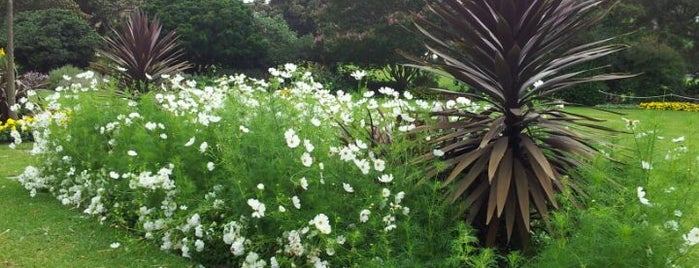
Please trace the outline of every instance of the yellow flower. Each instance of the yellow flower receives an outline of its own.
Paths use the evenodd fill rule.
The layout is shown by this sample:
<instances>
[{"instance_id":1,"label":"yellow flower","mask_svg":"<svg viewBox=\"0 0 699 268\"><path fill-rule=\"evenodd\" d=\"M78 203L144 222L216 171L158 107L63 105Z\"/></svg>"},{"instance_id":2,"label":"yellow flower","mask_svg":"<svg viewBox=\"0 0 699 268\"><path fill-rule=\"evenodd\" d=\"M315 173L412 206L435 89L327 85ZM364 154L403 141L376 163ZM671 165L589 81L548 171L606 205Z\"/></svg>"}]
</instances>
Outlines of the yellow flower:
<instances>
[{"instance_id":1,"label":"yellow flower","mask_svg":"<svg viewBox=\"0 0 699 268\"><path fill-rule=\"evenodd\" d=\"M0 48L0 57L4 57L5 55L5 53L4 48Z\"/></svg>"}]
</instances>

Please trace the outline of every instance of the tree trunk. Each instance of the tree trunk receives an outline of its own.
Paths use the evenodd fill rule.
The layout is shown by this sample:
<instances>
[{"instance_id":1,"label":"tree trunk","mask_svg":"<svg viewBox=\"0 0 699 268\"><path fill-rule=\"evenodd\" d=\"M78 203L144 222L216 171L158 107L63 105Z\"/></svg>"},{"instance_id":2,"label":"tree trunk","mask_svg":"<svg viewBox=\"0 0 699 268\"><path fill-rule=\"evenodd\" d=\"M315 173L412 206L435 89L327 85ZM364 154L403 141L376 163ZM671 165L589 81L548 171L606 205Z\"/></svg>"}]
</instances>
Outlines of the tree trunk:
<instances>
[{"instance_id":1,"label":"tree trunk","mask_svg":"<svg viewBox=\"0 0 699 268\"><path fill-rule=\"evenodd\" d=\"M7 0L7 12L6 16L7 20L6 22L7 28L7 46L6 50L7 64L5 67L6 82L5 89L6 102L0 108L6 108L6 113L4 117L17 118L16 113L11 110L11 106L15 105L16 99L15 77L14 60L14 47L13 24L13 0Z\"/></svg>"}]
</instances>

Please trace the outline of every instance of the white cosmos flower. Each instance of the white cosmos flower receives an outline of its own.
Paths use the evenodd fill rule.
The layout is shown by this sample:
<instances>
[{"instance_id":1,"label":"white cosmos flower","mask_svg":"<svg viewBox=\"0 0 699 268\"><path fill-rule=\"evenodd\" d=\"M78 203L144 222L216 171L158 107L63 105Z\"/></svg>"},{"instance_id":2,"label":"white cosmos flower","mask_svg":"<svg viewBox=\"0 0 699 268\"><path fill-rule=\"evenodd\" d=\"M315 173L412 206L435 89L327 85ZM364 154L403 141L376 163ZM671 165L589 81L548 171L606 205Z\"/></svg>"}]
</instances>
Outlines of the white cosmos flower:
<instances>
[{"instance_id":1,"label":"white cosmos flower","mask_svg":"<svg viewBox=\"0 0 699 268\"><path fill-rule=\"evenodd\" d=\"M258 184L256 185L258 186L256 186L258 190L264 190L265 188L264 184L260 183Z\"/></svg>"},{"instance_id":2,"label":"white cosmos flower","mask_svg":"<svg viewBox=\"0 0 699 268\"><path fill-rule=\"evenodd\" d=\"M307 167L309 167L312 165L313 161L313 159L308 152L304 152L301 157L302 164Z\"/></svg>"},{"instance_id":3,"label":"white cosmos flower","mask_svg":"<svg viewBox=\"0 0 699 268\"><path fill-rule=\"evenodd\" d=\"M298 137L293 129L288 129L284 134L287 144L288 147L291 148L295 148L299 146L300 144L300 138Z\"/></svg>"},{"instance_id":4,"label":"white cosmos flower","mask_svg":"<svg viewBox=\"0 0 699 268\"><path fill-rule=\"evenodd\" d=\"M278 208L279 212L286 212L286 209L282 206L280 204Z\"/></svg>"},{"instance_id":5,"label":"white cosmos flower","mask_svg":"<svg viewBox=\"0 0 699 268\"><path fill-rule=\"evenodd\" d=\"M296 196L293 196L292 199L293 206L297 209L300 209L301 207L300 199Z\"/></svg>"},{"instance_id":6,"label":"white cosmos flower","mask_svg":"<svg viewBox=\"0 0 699 268\"><path fill-rule=\"evenodd\" d=\"M308 184L309 186L307 179L304 177L303 176L300 180L300 184L303 189L306 190L308 189Z\"/></svg>"},{"instance_id":7,"label":"white cosmos flower","mask_svg":"<svg viewBox=\"0 0 699 268\"><path fill-rule=\"evenodd\" d=\"M321 125L321 121L318 119L314 117L314 118L311 119L311 122L314 126L319 127Z\"/></svg>"},{"instance_id":8,"label":"white cosmos flower","mask_svg":"<svg viewBox=\"0 0 699 268\"><path fill-rule=\"evenodd\" d=\"M393 175L391 174L383 174L382 176L378 178L379 182L386 183L390 183L393 179Z\"/></svg>"},{"instance_id":9,"label":"white cosmos flower","mask_svg":"<svg viewBox=\"0 0 699 268\"><path fill-rule=\"evenodd\" d=\"M265 214L266 209L265 205L258 200L256 199L249 199L248 198L247 203L254 211L252 214L253 219L254 218L259 218L264 217L264 212Z\"/></svg>"},{"instance_id":10,"label":"white cosmos flower","mask_svg":"<svg viewBox=\"0 0 699 268\"><path fill-rule=\"evenodd\" d=\"M183 146L188 147L193 145L195 141L195 137L191 137L189 141Z\"/></svg>"},{"instance_id":11,"label":"white cosmos flower","mask_svg":"<svg viewBox=\"0 0 699 268\"><path fill-rule=\"evenodd\" d=\"M354 160L356 156L355 155L353 151L348 147L343 147L339 152L340 159L347 162L350 161Z\"/></svg>"},{"instance_id":12,"label":"white cosmos flower","mask_svg":"<svg viewBox=\"0 0 699 268\"><path fill-rule=\"evenodd\" d=\"M314 146L310 141L311 140L305 139L304 140L304 146L307 152L309 152L309 153L313 151L315 147Z\"/></svg>"},{"instance_id":13,"label":"white cosmos flower","mask_svg":"<svg viewBox=\"0 0 699 268\"><path fill-rule=\"evenodd\" d=\"M109 176L110 178L115 179L119 179L120 175L119 173L112 171L110 171Z\"/></svg>"},{"instance_id":14,"label":"white cosmos flower","mask_svg":"<svg viewBox=\"0 0 699 268\"><path fill-rule=\"evenodd\" d=\"M249 129L246 127L241 125L240 127L239 125L239 130L244 133L249 133Z\"/></svg>"},{"instance_id":15,"label":"white cosmos flower","mask_svg":"<svg viewBox=\"0 0 699 268\"><path fill-rule=\"evenodd\" d=\"M324 234L328 234L331 233L331 228L328 217L324 214L323 213L316 215L312 221L308 224L313 224L320 232Z\"/></svg>"},{"instance_id":16,"label":"white cosmos flower","mask_svg":"<svg viewBox=\"0 0 699 268\"><path fill-rule=\"evenodd\" d=\"M367 209L365 209L360 212L360 222L365 223L363 222L367 222L371 213L371 211Z\"/></svg>"},{"instance_id":17,"label":"white cosmos flower","mask_svg":"<svg viewBox=\"0 0 699 268\"><path fill-rule=\"evenodd\" d=\"M685 141L685 136L683 136L673 139L672 138L672 142L676 143Z\"/></svg>"},{"instance_id":18,"label":"white cosmos flower","mask_svg":"<svg viewBox=\"0 0 699 268\"><path fill-rule=\"evenodd\" d=\"M208 146L208 144L205 140L205 142L203 142L200 144L199 151L203 153L207 150Z\"/></svg>"},{"instance_id":19,"label":"white cosmos flower","mask_svg":"<svg viewBox=\"0 0 699 268\"><path fill-rule=\"evenodd\" d=\"M110 244L110 248L115 249L120 247L120 243L119 242L115 242Z\"/></svg>"},{"instance_id":20,"label":"white cosmos flower","mask_svg":"<svg viewBox=\"0 0 699 268\"><path fill-rule=\"evenodd\" d=\"M205 244L202 240L198 239L195 242L195 250L198 252L202 252L204 248Z\"/></svg>"},{"instance_id":21,"label":"white cosmos flower","mask_svg":"<svg viewBox=\"0 0 699 268\"><path fill-rule=\"evenodd\" d=\"M153 122L147 122L145 125L146 129L150 131L155 130L157 126L157 124Z\"/></svg>"},{"instance_id":22,"label":"white cosmos flower","mask_svg":"<svg viewBox=\"0 0 699 268\"><path fill-rule=\"evenodd\" d=\"M128 155L133 157L138 155L138 154L137 152L133 150L129 150L127 153Z\"/></svg>"},{"instance_id":23,"label":"white cosmos flower","mask_svg":"<svg viewBox=\"0 0 699 268\"><path fill-rule=\"evenodd\" d=\"M208 167L206 168L210 171L213 171L215 168L215 164L212 162L208 162L206 166Z\"/></svg>"},{"instance_id":24,"label":"white cosmos flower","mask_svg":"<svg viewBox=\"0 0 699 268\"><path fill-rule=\"evenodd\" d=\"M695 227L692 229L691 229L689 233L683 236L683 238L688 246L693 246L697 244L699 244L699 228Z\"/></svg>"},{"instance_id":25,"label":"white cosmos flower","mask_svg":"<svg viewBox=\"0 0 699 268\"><path fill-rule=\"evenodd\" d=\"M643 187L638 187L637 190L637 195L641 203L645 205L650 206L651 204L647 198L645 197L646 195L646 193Z\"/></svg>"},{"instance_id":26,"label":"white cosmos flower","mask_svg":"<svg viewBox=\"0 0 699 268\"><path fill-rule=\"evenodd\" d=\"M381 172L385 170L385 161L384 161L380 159L375 159L374 162L374 169L379 172Z\"/></svg>"},{"instance_id":27,"label":"white cosmos flower","mask_svg":"<svg viewBox=\"0 0 699 268\"><path fill-rule=\"evenodd\" d=\"M363 70L357 70L353 72L350 75L357 80L360 80L367 75L365 71Z\"/></svg>"},{"instance_id":28,"label":"white cosmos flower","mask_svg":"<svg viewBox=\"0 0 699 268\"><path fill-rule=\"evenodd\" d=\"M362 159L358 160L359 159L354 159L354 162L357 167L361 170L362 174L366 175L370 173L371 167L370 163L366 159Z\"/></svg>"},{"instance_id":29,"label":"white cosmos flower","mask_svg":"<svg viewBox=\"0 0 699 268\"><path fill-rule=\"evenodd\" d=\"M641 165L642 169L647 170L652 170L653 168L651 164L652 163L650 163L646 161L641 161Z\"/></svg>"},{"instance_id":30,"label":"white cosmos flower","mask_svg":"<svg viewBox=\"0 0 699 268\"><path fill-rule=\"evenodd\" d=\"M343 189L347 192L349 193L353 193L354 191L353 187L350 184L346 183L341 184L343 185Z\"/></svg>"},{"instance_id":31,"label":"white cosmos flower","mask_svg":"<svg viewBox=\"0 0 699 268\"><path fill-rule=\"evenodd\" d=\"M679 223L675 220L671 220L666 222L665 221L664 227L667 229L669 229L677 231L679 227Z\"/></svg>"},{"instance_id":32,"label":"white cosmos flower","mask_svg":"<svg viewBox=\"0 0 699 268\"><path fill-rule=\"evenodd\" d=\"M166 139L168 138L167 134L163 133L161 133L160 136L160 138L165 140Z\"/></svg>"},{"instance_id":33,"label":"white cosmos flower","mask_svg":"<svg viewBox=\"0 0 699 268\"><path fill-rule=\"evenodd\" d=\"M390 192L391 193L389 189L385 188L383 188L382 191L382 196L386 198L386 197L390 196Z\"/></svg>"}]
</instances>

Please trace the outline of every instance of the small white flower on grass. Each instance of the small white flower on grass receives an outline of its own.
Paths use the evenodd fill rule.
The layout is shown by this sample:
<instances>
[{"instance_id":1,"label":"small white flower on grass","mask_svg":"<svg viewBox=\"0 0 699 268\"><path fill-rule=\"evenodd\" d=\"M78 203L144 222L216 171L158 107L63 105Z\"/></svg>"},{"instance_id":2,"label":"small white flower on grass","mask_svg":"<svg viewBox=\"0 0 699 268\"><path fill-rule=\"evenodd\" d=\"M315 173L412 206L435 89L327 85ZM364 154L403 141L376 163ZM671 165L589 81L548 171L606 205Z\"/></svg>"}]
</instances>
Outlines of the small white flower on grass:
<instances>
[{"instance_id":1,"label":"small white flower on grass","mask_svg":"<svg viewBox=\"0 0 699 268\"><path fill-rule=\"evenodd\" d=\"M321 125L321 121L318 119L314 117L314 118L311 119L311 124L317 127L319 127Z\"/></svg>"},{"instance_id":2,"label":"small white flower on grass","mask_svg":"<svg viewBox=\"0 0 699 268\"><path fill-rule=\"evenodd\" d=\"M642 169L647 170L652 170L653 168L651 164L652 163L650 163L646 161L641 161L641 165Z\"/></svg>"},{"instance_id":3,"label":"small white flower on grass","mask_svg":"<svg viewBox=\"0 0 699 268\"><path fill-rule=\"evenodd\" d=\"M260 183L256 185L257 189L262 190L266 189L265 188L264 184Z\"/></svg>"},{"instance_id":4,"label":"small white flower on grass","mask_svg":"<svg viewBox=\"0 0 699 268\"><path fill-rule=\"evenodd\" d=\"M375 92L371 90L367 91L363 93L363 97L367 98L371 98L372 97L375 95Z\"/></svg>"},{"instance_id":5,"label":"small white flower on grass","mask_svg":"<svg viewBox=\"0 0 699 268\"><path fill-rule=\"evenodd\" d=\"M365 209L360 212L360 222L365 223L363 222L367 222L371 213L371 211L367 209Z\"/></svg>"},{"instance_id":6,"label":"small white flower on grass","mask_svg":"<svg viewBox=\"0 0 699 268\"><path fill-rule=\"evenodd\" d=\"M119 242L115 242L110 244L110 248L114 249L119 248L121 244Z\"/></svg>"},{"instance_id":7,"label":"small white flower on grass","mask_svg":"<svg viewBox=\"0 0 699 268\"><path fill-rule=\"evenodd\" d=\"M385 161L380 159L375 159L374 162L374 169L379 172L381 172L385 170Z\"/></svg>"},{"instance_id":8,"label":"small white flower on grass","mask_svg":"<svg viewBox=\"0 0 699 268\"><path fill-rule=\"evenodd\" d=\"M343 183L343 188L346 192L351 193L355 192L354 191L353 187L349 184L347 183Z\"/></svg>"},{"instance_id":9,"label":"small white flower on grass","mask_svg":"<svg viewBox=\"0 0 699 268\"><path fill-rule=\"evenodd\" d=\"M208 143L206 142L202 142L199 147L199 151L203 153L207 150L208 147Z\"/></svg>"},{"instance_id":10,"label":"small white flower on grass","mask_svg":"<svg viewBox=\"0 0 699 268\"><path fill-rule=\"evenodd\" d=\"M692 229L691 229L689 233L683 236L683 238L688 246L693 246L697 244L699 244L699 228L695 227Z\"/></svg>"},{"instance_id":11,"label":"small white flower on grass","mask_svg":"<svg viewBox=\"0 0 699 268\"><path fill-rule=\"evenodd\" d=\"M204 248L205 244L202 240L198 239L195 242L195 248L197 252L202 252Z\"/></svg>"},{"instance_id":12,"label":"small white flower on grass","mask_svg":"<svg viewBox=\"0 0 699 268\"><path fill-rule=\"evenodd\" d=\"M442 150L438 149L434 149L436 150L433 150L433 155L437 157L440 157L444 155L445 154Z\"/></svg>"},{"instance_id":13,"label":"small white flower on grass","mask_svg":"<svg viewBox=\"0 0 699 268\"><path fill-rule=\"evenodd\" d=\"M382 197L387 198L389 196L390 196L391 193L389 189L385 188L383 188L382 191Z\"/></svg>"},{"instance_id":14,"label":"small white flower on grass","mask_svg":"<svg viewBox=\"0 0 699 268\"><path fill-rule=\"evenodd\" d=\"M145 124L145 128L150 131L155 130L157 128L157 124L153 122L148 122Z\"/></svg>"},{"instance_id":15,"label":"small white flower on grass","mask_svg":"<svg viewBox=\"0 0 699 268\"><path fill-rule=\"evenodd\" d=\"M664 226L666 229L670 229L676 231L677 231L679 227L679 223L678 222L674 220L670 220L670 221L665 222Z\"/></svg>"},{"instance_id":16,"label":"small white flower on grass","mask_svg":"<svg viewBox=\"0 0 699 268\"><path fill-rule=\"evenodd\" d=\"M639 199L640 202L644 205L650 206L651 204L647 198L645 197L646 195L646 193L643 187L638 187L637 190L637 195Z\"/></svg>"},{"instance_id":17,"label":"small white flower on grass","mask_svg":"<svg viewBox=\"0 0 699 268\"><path fill-rule=\"evenodd\" d=\"M354 160L356 157L353 151L348 147L343 147L339 152L340 159L347 162L350 161Z\"/></svg>"},{"instance_id":18,"label":"small white flower on grass","mask_svg":"<svg viewBox=\"0 0 699 268\"><path fill-rule=\"evenodd\" d=\"M282 212L286 212L286 208L280 205L278 208L278 211L284 213Z\"/></svg>"},{"instance_id":19,"label":"small white flower on grass","mask_svg":"<svg viewBox=\"0 0 699 268\"><path fill-rule=\"evenodd\" d=\"M191 137L189 141L183 146L188 147L193 145L195 141L195 137Z\"/></svg>"},{"instance_id":20,"label":"small white flower on grass","mask_svg":"<svg viewBox=\"0 0 699 268\"><path fill-rule=\"evenodd\" d=\"M328 234L331 233L331 228L328 217L324 214L320 214L316 215L312 221L308 223L314 225L320 232L324 234Z\"/></svg>"},{"instance_id":21,"label":"small white flower on grass","mask_svg":"<svg viewBox=\"0 0 699 268\"><path fill-rule=\"evenodd\" d=\"M240 127L239 125L239 130L244 133L249 133L249 129L246 127L241 125Z\"/></svg>"},{"instance_id":22,"label":"small white flower on grass","mask_svg":"<svg viewBox=\"0 0 699 268\"><path fill-rule=\"evenodd\" d=\"M288 148L295 148L299 146L301 141L300 140L300 139L293 129L288 129L284 134Z\"/></svg>"},{"instance_id":23,"label":"small white flower on grass","mask_svg":"<svg viewBox=\"0 0 699 268\"><path fill-rule=\"evenodd\" d=\"M674 215L677 217L681 217L683 215L682 211L678 210L674 210Z\"/></svg>"},{"instance_id":24,"label":"small white flower on grass","mask_svg":"<svg viewBox=\"0 0 699 268\"><path fill-rule=\"evenodd\" d=\"M137 152L133 150L129 150L127 153L128 155L134 157L138 155L138 154Z\"/></svg>"},{"instance_id":25,"label":"small white flower on grass","mask_svg":"<svg viewBox=\"0 0 699 268\"><path fill-rule=\"evenodd\" d=\"M313 152L314 148L315 148L313 144L309 141L311 140L305 139L304 142L304 146L307 152Z\"/></svg>"},{"instance_id":26,"label":"small white flower on grass","mask_svg":"<svg viewBox=\"0 0 699 268\"><path fill-rule=\"evenodd\" d=\"M676 143L685 141L685 136L683 136L673 139L672 138L672 142Z\"/></svg>"},{"instance_id":27,"label":"small white flower on grass","mask_svg":"<svg viewBox=\"0 0 699 268\"><path fill-rule=\"evenodd\" d=\"M215 168L215 164L212 162L208 162L206 166L208 167L206 168L210 171L213 171Z\"/></svg>"},{"instance_id":28,"label":"small white flower on grass","mask_svg":"<svg viewBox=\"0 0 699 268\"><path fill-rule=\"evenodd\" d=\"M362 174L366 175L370 173L371 167L370 163L365 159L357 160L359 159L354 159L354 161L355 165L359 168L362 173Z\"/></svg>"},{"instance_id":29,"label":"small white flower on grass","mask_svg":"<svg viewBox=\"0 0 699 268\"><path fill-rule=\"evenodd\" d=\"M303 189L306 190L307 190L309 185L307 179L304 177L303 176L300 180L300 184Z\"/></svg>"},{"instance_id":30,"label":"small white flower on grass","mask_svg":"<svg viewBox=\"0 0 699 268\"><path fill-rule=\"evenodd\" d=\"M297 209L300 209L301 207L300 199L296 196L293 196L292 199L293 206Z\"/></svg>"},{"instance_id":31,"label":"small white flower on grass","mask_svg":"<svg viewBox=\"0 0 699 268\"><path fill-rule=\"evenodd\" d=\"M368 74L363 70L356 70L350 74L354 79L359 80L360 80Z\"/></svg>"},{"instance_id":32,"label":"small white flower on grass","mask_svg":"<svg viewBox=\"0 0 699 268\"><path fill-rule=\"evenodd\" d=\"M308 152L304 152L302 156L301 157L302 164L307 167L310 167L312 164L313 163L313 159Z\"/></svg>"},{"instance_id":33,"label":"small white flower on grass","mask_svg":"<svg viewBox=\"0 0 699 268\"><path fill-rule=\"evenodd\" d=\"M160 138L164 140L168 138L167 134L163 133L162 133L158 136L160 136Z\"/></svg>"},{"instance_id":34,"label":"small white flower on grass","mask_svg":"<svg viewBox=\"0 0 699 268\"><path fill-rule=\"evenodd\" d=\"M112 171L110 171L109 176L110 178L115 179L119 179L120 175L119 173Z\"/></svg>"},{"instance_id":35,"label":"small white flower on grass","mask_svg":"<svg viewBox=\"0 0 699 268\"><path fill-rule=\"evenodd\" d=\"M259 218L264 217L264 212L265 214L266 209L265 205L258 200L256 199L249 199L248 198L247 203L254 211L252 214L253 219L254 218Z\"/></svg>"},{"instance_id":36,"label":"small white flower on grass","mask_svg":"<svg viewBox=\"0 0 699 268\"><path fill-rule=\"evenodd\" d=\"M386 183L390 183L393 179L393 175L391 174L384 174L380 177L378 177L379 182Z\"/></svg>"}]
</instances>

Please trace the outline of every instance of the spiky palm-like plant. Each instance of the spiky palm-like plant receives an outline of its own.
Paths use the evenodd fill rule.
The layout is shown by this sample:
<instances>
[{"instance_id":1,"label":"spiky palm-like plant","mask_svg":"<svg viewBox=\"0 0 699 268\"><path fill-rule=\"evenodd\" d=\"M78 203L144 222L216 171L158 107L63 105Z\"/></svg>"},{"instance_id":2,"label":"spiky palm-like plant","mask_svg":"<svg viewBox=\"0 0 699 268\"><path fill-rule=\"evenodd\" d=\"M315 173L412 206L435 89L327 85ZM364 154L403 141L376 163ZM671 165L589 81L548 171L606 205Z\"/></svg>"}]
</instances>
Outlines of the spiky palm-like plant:
<instances>
[{"instance_id":1,"label":"spiky palm-like plant","mask_svg":"<svg viewBox=\"0 0 699 268\"><path fill-rule=\"evenodd\" d=\"M159 79L165 74L169 75L184 71L192 66L181 58L184 52L177 46L177 34L173 31L161 37L162 26L157 17L150 21L145 13L140 10L135 10L128 19L121 24L120 28L112 30L113 35L104 38L109 49L98 52L111 63L105 66L100 66L121 79L123 86L140 93L148 91L153 82Z\"/></svg>"},{"instance_id":2,"label":"spiky palm-like plant","mask_svg":"<svg viewBox=\"0 0 699 268\"><path fill-rule=\"evenodd\" d=\"M421 160L429 160L439 156L443 163L431 169L430 177L438 176L448 187L448 197L451 202L460 202L468 208L465 216L475 227L480 227L487 245L494 245L504 230L508 242L516 232L520 243L528 243L531 217L547 219L550 208L557 208L555 194L569 187L577 189L573 180L563 180L568 170L585 164L578 156L591 156L597 153L594 140L583 137L574 129L611 130L594 124L595 119L563 110L546 101L552 94L577 84L627 77L620 74L585 76L587 71L569 71L573 67L623 49L624 45L608 44L611 39L571 47L571 43L580 34L601 19L607 9L608 0L441 0L429 4L429 8L440 21L434 22L426 18L418 19L416 25L428 38L428 49L440 58L438 62L425 61L415 57L419 67L444 73L470 86L473 93L443 92L487 102L492 108L480 113L472 113L456 109L446 110L434 114L459 119L419 127L416 131L428 131L438 138L432 138L437 153L426 154Z\"/></svg>"}]
</instances>

